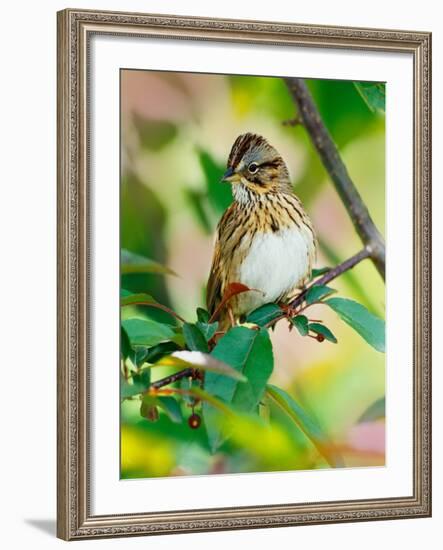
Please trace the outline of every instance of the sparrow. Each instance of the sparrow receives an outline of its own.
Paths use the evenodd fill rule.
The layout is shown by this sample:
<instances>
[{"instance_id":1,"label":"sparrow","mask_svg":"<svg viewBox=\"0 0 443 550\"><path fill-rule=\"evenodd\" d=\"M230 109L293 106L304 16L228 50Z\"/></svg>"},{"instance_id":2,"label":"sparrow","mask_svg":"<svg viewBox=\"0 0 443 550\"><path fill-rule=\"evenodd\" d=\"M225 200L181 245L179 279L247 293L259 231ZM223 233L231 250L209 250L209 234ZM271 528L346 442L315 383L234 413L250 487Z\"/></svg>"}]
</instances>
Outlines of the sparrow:
<instances>
[{"instance_id":1,"label":"sparrow","mask_svg":"<svg viewBox=\"0 0 443 550\"><path fill-rule=\"evenodd\" d=\"M221 181L232 185L233 201L223 214L217 226L214 249L206 296L207 308L212 316L217 310L230 283L241 283L251 290L233 296L217 314L221 331L243 320L247 314L264 304L272 302L286 305L309 280L316 255L316 238L312 223L300 200L293 191L287 166L280 154L264 137L253 133L244 133L236 139L229 154L226 171Z\"/></svg>"}]
</instances>

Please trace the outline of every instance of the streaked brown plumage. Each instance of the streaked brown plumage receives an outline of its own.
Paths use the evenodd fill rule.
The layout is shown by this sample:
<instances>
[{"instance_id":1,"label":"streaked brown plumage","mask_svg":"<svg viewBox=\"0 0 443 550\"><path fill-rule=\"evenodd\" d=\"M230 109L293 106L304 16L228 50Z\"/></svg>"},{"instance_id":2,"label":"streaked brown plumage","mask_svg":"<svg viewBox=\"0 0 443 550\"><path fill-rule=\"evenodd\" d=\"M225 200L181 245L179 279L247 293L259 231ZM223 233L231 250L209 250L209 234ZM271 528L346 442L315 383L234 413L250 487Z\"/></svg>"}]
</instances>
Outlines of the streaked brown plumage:
<instances>
[{"instance_id":1,"label":"streaked brown plumage","mask_svg":"<svg viewBox=\"0 0 443 550\"><path fill-rule=\"evenodd\" d=\"M276 150L262 136L249 133L238 136L231 150L223 180L232 183L234 201L224 213L217 227L216 239L211 270L207 286L207 308L211 314L216 310L228 285L233 282L240 282L255 290L237 295L229 301L229 307L220 313L220 328L225 329L229 326L230 318L239 319L260 305L270 302L287 302L309 278L316 253L316 240L311 222L300 201L293 192L286 164Z\"/></svg>"}]
</instances>

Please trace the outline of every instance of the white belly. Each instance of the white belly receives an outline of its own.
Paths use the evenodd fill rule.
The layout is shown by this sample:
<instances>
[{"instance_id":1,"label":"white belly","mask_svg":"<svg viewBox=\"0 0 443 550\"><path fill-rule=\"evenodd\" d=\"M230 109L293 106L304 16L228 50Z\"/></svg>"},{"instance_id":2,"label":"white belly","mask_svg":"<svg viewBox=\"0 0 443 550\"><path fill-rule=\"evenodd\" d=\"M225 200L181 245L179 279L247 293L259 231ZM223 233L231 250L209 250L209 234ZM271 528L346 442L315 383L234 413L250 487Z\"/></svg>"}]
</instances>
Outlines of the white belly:
<instances>
[{"instance_id":1,"label":"white belly","mask_svg":"<svg viewBox=\"0 0 443 550\"><path fill-rule=\"evenodd\" d=\"M313 246L313 241L311 233L290 228L275 232L257 233L254 238L246 257L241 265L239 273L239 281L252 289L256 289L261 292L248 292L238 296L242 313L247 313L263 304L276 301L284 294L288 293L304 280L310 268L310 252Z\"/></svg>"}]
</instances>

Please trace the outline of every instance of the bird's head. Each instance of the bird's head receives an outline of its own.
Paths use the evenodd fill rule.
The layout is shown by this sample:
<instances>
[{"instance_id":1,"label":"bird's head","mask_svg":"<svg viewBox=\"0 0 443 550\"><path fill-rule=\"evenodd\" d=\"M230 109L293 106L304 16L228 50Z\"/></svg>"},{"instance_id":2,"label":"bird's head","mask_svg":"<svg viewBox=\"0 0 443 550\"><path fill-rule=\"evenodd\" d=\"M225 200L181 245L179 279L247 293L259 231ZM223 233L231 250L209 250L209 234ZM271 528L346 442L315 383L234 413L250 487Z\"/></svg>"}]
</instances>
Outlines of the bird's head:
<instances>
[{"instance_id":1,"label":"bird's head","mask_svg":"<svg viewBox=\"0 0 443 550\"><path fill-rule=\"evenodd\" d=\"M221 181L233 183L234 198L240 196L253 194L260 195L266 193L291 191L291 186L287 166L277 150L268 143L263 137L256 134L248 133L238 136L233 145L227 163L227 169Z\"/></svg>"}]
</instances>

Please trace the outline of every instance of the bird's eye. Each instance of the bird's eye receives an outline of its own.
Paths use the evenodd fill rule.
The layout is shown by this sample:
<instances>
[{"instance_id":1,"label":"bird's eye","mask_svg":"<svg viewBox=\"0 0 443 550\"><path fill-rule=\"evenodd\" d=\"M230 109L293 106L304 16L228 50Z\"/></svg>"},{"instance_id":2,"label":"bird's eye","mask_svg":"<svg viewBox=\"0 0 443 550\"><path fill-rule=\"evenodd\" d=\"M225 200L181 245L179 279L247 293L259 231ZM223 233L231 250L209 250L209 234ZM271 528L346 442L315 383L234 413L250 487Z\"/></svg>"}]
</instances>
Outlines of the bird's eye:
<instances>
[{"instance_id":1,"label":"bird's eye","mask_svg":"<svg viewBox=\"0 0 443 550\"><path fill-rule=\"evenodd\" d=\"M249 172L253 174L257 172L258 170L258 166L257 164L253 162L248 167Z\"/></svg>"}]
</instances>

